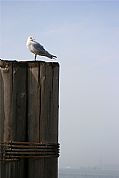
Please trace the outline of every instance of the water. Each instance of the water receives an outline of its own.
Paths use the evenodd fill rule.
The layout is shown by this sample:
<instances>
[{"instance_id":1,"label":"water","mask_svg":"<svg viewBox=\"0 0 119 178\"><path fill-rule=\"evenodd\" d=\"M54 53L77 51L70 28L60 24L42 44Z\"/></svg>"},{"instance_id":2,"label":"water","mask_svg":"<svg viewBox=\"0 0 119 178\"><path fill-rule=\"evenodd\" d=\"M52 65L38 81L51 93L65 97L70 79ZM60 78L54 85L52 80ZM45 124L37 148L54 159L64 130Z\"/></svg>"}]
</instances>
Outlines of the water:
<instances>
[{"instance_id":1,"label":"water","mask_svg":"<svg viewBox=\"0 0 119 178\"><path fill-rule=\"evenodd\" d=\"M110 170L94 169L60 169L59 172L59 178L119 178L119 170Z\"/></svg>"}]
</instances>

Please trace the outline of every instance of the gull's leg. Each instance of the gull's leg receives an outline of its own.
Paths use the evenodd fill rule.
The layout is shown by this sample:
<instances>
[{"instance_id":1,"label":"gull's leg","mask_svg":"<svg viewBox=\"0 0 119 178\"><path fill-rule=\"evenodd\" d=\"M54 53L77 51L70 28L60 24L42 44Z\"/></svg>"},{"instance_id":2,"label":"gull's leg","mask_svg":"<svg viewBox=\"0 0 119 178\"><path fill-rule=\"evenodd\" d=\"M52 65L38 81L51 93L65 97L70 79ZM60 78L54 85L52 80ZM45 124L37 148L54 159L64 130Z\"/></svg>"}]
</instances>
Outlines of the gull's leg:
<instances>
[{"instance_id":1,"label":"gull's leg","mask_svg":"<svg viewBox=\"0 0 119 178\"><path fill-rule=\"evenodd\" d=\"M36 60L37 55L35 53L35 62Z\"/></svg>"}]
</instances>

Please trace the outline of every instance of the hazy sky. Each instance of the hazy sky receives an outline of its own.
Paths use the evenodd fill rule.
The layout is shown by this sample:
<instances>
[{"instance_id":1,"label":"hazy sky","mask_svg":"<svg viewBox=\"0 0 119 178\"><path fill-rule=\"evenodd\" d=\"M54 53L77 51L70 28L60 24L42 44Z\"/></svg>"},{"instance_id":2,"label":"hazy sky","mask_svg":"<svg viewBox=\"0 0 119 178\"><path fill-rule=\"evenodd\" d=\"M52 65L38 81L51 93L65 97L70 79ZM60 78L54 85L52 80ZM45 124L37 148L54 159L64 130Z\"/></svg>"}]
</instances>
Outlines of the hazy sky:
<instances>
[{"instance_id":1,"label":"hazy sky","mask_svg":"<svg viewBox=\"0 0 119 178\"><path fill-rule=\"evenodd\" d=\"M0 58L7 59L32 60L34 57L27 49L25 44L27 36L31 35L44 45L47 50L58 56L58 61L60 65L60 137L59 141L61 145L60 167L72 167L76 168L82 166L92 166L119 165L119 1L77 1L35 1L4 1L0 1ZM42 58L43 60L47 58Z\"/></svg>"}]
</instances>

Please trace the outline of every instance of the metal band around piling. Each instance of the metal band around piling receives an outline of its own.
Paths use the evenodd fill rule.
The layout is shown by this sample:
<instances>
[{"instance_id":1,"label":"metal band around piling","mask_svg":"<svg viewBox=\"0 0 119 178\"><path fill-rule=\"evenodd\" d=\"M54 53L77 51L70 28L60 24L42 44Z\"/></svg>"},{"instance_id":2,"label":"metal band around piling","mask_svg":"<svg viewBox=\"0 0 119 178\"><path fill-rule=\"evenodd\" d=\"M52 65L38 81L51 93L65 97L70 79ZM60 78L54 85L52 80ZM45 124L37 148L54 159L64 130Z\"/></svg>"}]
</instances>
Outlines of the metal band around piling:
<instances>
[{"instance_id":1,"label":"metal band around piling","mask_svg":"<svg viewBox=\"0 0 119 178\"><path fill-rule=\"evenodd\" d=\"M26 158L39 158L46 157L50 158L55 157L59 157L59 144L53 144L55 143L51 144L52 143L46 144L42 143L26 142L16 142L10 141L12 142L0 143L0 158L1 162L3 159L4 161L7 160L15 160L23 158L23 159Z\"/></svg>"}]
</instances>

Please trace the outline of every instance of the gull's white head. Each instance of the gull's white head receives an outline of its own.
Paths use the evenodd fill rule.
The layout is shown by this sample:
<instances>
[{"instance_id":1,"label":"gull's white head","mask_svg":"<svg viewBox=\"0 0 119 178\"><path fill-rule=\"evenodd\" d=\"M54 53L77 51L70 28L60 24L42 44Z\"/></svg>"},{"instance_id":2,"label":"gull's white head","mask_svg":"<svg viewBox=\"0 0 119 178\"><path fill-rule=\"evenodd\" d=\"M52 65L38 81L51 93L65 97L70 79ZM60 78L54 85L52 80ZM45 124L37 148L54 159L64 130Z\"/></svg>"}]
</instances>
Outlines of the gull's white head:
<instances>
[{"instance_id":1,"label":"gull's white head","mask_svg":"<svg viewBox=\"0 0 119 178\"><path fill-rule=\"evenodd\" d=\"M34 40L30 35L27 40L28 41L33 41Z\"/></svg>"},{"instance_id":2,"label":"gull's white head","mask_svg":"<svg viewBox=\"0 0 119 178\"><path fill-rule=\"evenodd\" d=\"M26 45L29 46L34 40L30 35L27 39Z\"/></svg>"}]
</instances>

